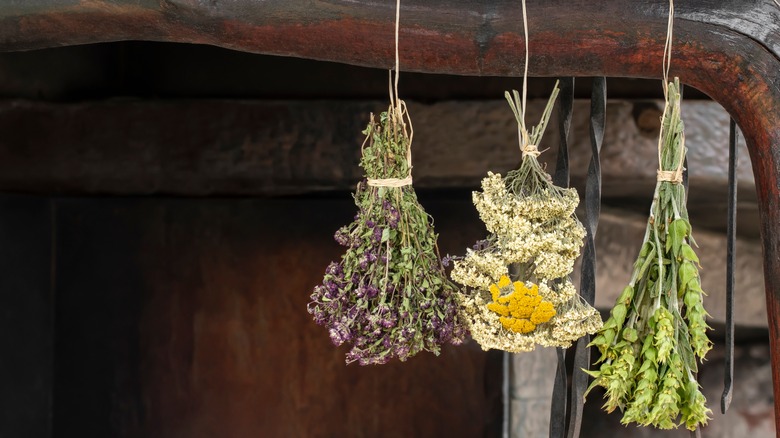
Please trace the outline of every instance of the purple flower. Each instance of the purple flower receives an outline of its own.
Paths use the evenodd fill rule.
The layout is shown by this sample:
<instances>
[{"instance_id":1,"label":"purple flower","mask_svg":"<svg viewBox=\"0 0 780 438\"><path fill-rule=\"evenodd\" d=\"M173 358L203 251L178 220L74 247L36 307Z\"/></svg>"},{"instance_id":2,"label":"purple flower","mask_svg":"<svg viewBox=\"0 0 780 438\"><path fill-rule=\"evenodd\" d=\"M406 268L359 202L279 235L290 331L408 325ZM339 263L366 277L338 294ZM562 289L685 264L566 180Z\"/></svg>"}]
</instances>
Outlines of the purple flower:
<instances>
[{"instance_id":1,"label":"purple flower","mask_svg":"<svg viewBox=\"0 0 780 438\"><path fill-rule=\"evenodd\" d=\"M396 344L394 352L400 360L404 360L409 357L410 349L409 345L407 344Z\"/></svg>"},{"instance_id":2,"label":"purple flower","mask_svg":"<svg viewBox=\"0 0 780 438\"><path fill-rule=\"evenodd\" d=\"M348 234L345 233L343 229L339 229L334 235L334 239L339 245L344 246L349 246L349 239L350 241Z\"/></svg>"},{"instance_id":3,"label":"purple flower","mask_svg":"<svg viewBox=\"0 0 780 438\"><path fill-rule=\"evenodd\" d=\"M450 264L452 260L452 258L449 254L447 255L441 259L441 262L444 267L448 267Z\"/></svg>"},{"instance_id":4,"label":"purple flower","mask_svg":"<svg viewBox=\"0 0 780 438\"><path fill-rule=\"evenodd\" d=\"M383 232L381 228L377 227L373 229L372 238L375 244L376 243L380 243L381 241L382 234Z\"/></svg>"},{"instance_id":5,"label":"purple flower","mask_svg":"<svg viewBox=\"0 0 780 438\"><path fill-rule=\"evenodd\" d=\"M331 262L326 269L326 274L330 275L339 276L343 271L341 264L333 262Z\"/></svg>"},{"instance_id":6,"label":"purple flower","mask_svg":"<svg viewBox=\"0 0 780 438\"><path fill-rule=\"evenodd\" d=\"M374 228L375 224L372 220L367 220L365 224L368 228Z\"/></svg>"},{"instance_id":7,"label":"purple flower","mask_svg":"<svg viewBox=\"0 0 780 438\"><path fill-rule=\"evenodd\" d=\"M338 346L344 343L345 341L344 337L342 335L341 331L335 327L331 327L329 330L329 334L332 341L334 345Z\"/></svg>"},{"instance_id":8,"label":"purple flower","mask_svg":"<svg viewBox=\"0 0 780 438\"><path fill-rule=\"evenodd\" d=\"M490 243L486 240L480 240L476 242L475 243L472 248L475 250L482 250L487 248L489 244Z\"/></svg>"},{"instance_id":9,"label":"purple flower","mask_svg":"<svg viewBox=\"0 0 780 438\"><path fill-rule=\"evenodd\" d=\"M357 288L356 292L356 296L359 298L362 298L367 295L368 291L368 289L366 285L362 284Z\"/></svg>"},{"instance_id":10,"label":"purple flower","mask_svg":"<svg viewBox=\"0 0 780 438\"><path fill-rule=\"evenodd\" d=\"M396 209L391 207L390 211L389 212L388 223L391 229L397 229L399 220L400 220L400 213Z\"/></svg>"}]
</instances>

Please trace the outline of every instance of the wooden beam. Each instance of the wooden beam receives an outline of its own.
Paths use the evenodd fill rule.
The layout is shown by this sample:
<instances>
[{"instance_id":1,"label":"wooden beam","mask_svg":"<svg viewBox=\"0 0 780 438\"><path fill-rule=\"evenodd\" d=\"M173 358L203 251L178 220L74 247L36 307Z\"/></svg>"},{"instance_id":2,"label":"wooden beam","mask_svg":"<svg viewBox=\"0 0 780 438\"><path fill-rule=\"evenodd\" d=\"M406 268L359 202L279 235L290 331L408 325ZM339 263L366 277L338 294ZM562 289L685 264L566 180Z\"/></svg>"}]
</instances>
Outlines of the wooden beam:
<instances>
[{"instance_id":1,"label":"wooden beam","mask_svg":"<svg viewBox=\"0 0 780 438\"><path fill-rule=\"evenodd\" d=\"M83 194L268 195L330 190L351 190L363 175L358 165L363 130L371 114L386 110L386 104L378 100L328 101L248 101L200 99L183 101L125 100L57 104L22 100L0 101L0 191ZM426 188L475 187L489 170L503 172L514 167L519 157L514 118L498 92L493 100L445 101L431 104L409 101L410 112L418 132L413 148L415 185ZM649 197L655 180L655 156L661 101L611 101L608 105L604 170L609 197ZM702 182L702 189L726 187L724 151L727 142L728 116L716 102L687 102L685 117L692 180ZM588 102L574 101L571 168L574 180L583 178L587 170ZM541 160L552 170L559 133L550 128L543 139ZM752 170L748 164L740 169L739 177L744 187L754 191ZM546 101L529 101L528 118L539 118ZM712 202L718 193L709 194L702 202Z\"/></svg>"}]
</instances>

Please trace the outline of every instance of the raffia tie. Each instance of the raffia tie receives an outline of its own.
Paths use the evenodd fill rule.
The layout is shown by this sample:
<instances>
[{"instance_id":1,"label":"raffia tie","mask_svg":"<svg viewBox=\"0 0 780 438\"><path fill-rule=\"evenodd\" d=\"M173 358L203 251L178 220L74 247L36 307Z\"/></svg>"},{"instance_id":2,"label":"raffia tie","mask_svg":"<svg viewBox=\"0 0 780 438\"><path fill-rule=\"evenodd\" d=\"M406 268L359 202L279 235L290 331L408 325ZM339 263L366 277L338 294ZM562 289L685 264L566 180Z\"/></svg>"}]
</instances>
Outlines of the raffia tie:
<instances>
[{"instance_id":1,"label":"raffia tie","mask_svg":"<svg viewBox=\"0 0 780 438\"><path fill-rule=\"evenodd\" d=\"M538 157L541 153L538 149L538 146L534 144L526 144L522 149L522 156L530 155L534 157Z\"/></svg>"},{"instance_id":2,"label":"raffia tie","mask_svg":"<svg viewBox=\"0 0 780 438\"><path fill-rule=\"evenodd\" d=\"M368 178L367 180L367 185L374 187L402 187L412 185L413 181L412 176L410 175L403 179L395 178L376 179Z\"/></svg>"},{"instance_id":3,"label":"raffia tie","mask_svg":"<svg viewBox=\"0 0 780 438\"><path fill-rule=\"evenodd\" d=\"M683 133L681 138L679 147L680 151L680 154L678 158L679 166L674 170L667 170L657 169L657 182L670 182L674 184L680 184L683 180L683 173L685 169L683 165L685 157L685 138ZM661 149L660 136L659 139L659 163L661 163Z\"/></svg>"},{"instance_id":4,"label":"raffia tie","mask_svg":"<svg viewBox=\"0 0 780 438\"><path fill-rule=\"evenodd\" d=\"M683 180L683 169L681 169L670 171L657 170L657 182L670 182L674 184L680 184Z\"/></svg>"}]
</instances>

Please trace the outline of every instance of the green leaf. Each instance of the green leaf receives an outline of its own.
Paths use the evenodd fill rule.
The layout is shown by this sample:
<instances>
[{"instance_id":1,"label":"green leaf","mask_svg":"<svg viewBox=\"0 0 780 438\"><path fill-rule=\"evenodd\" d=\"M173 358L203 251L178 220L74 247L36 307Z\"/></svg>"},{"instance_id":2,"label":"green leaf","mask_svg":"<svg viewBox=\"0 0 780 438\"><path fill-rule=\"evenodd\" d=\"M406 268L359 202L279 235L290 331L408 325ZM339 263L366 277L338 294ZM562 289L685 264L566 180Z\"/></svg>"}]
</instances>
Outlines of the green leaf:
<instances>
[{"instance_id":1,"label":"green leaf","mask_svg":"<svg viewBox=\"0 0 780 438\"><path fill-rule=\"evenodd\" d=\"M679 285L688 285L690 281L698 277L698 271L692 262L686 261L679 267L678 273Z\"/></svg>"},{"instance_id":2,"label":"green leaf","mask_svg":"<svg viewBox=\"0 0 780 438\"><path fill-rule=\"evenodd\" d=\"M636 342L638 338L638 335L636 330L632 328L625 328L623 331L622 335L623 339L627 341L628 342Z\"/></svg>"},{"instance_id":3,"label":"green leaf","mask_svg":"<svg viewBox=\"0 0 780 438\"><path fill-rule=\"evenodd\" d=\"M625 320L627 312L627 308L624 304L620 303L613 307L611 314L616 322L618 327L622 327L623 323Z\"/></svg>"},{"instance_id":4,"label":"green leaf","mask_svg":"<svg viewBox=\"0 0 780 438\"><path fill-rule=\"evenodd\" d=\"M685 243L682 246L681 255L682 259L693 262L700 266L700 262L699 259L691 246Z\"/></svg>"},{"instance_id":5,"label":"green leaf","mask_svg":"<svg viewBox=\"0 0 780 438\"><path fill-rule=\"evenodd\" d=\"M391 228L386 228L382 231L381 242L383 243L387 241L390 237Z\"/></svg>"},{"instance_id":6,"label":"green leaf","mask_svg":"<svg viewBox=\"0 0 780 438\"><path fill-rule=\"evenodd\" d=\"M667 240L667 253L669 250L671 240L671 248L672 252L676 257L680 256L681 249L686 237L690 234L691 227L686 219L681 218L673 221L669 224L669 240Z\"/></svg>"},{"instance_id":7,"label":"green leaf","mask_svg":"<svg viewBox=\"0 0 780 438\"><path fill-rule=\"evenodd\" d=\"M634 289L631 285L627 285L629 286L626 286L621 294L618 299L617 302L622 304L627 305L629 304L634 295Z\"/></svg>"}]
</instances>

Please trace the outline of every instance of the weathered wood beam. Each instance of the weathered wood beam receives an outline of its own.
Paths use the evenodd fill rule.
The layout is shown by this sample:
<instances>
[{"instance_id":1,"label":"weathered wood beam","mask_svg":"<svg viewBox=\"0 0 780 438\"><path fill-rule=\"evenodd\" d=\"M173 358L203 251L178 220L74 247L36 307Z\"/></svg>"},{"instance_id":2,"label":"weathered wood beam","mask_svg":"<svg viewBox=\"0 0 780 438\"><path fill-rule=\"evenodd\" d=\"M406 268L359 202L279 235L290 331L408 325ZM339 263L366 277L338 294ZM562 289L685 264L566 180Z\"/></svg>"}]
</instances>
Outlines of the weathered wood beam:
<instances>
[{"instance_id":1,"label":"weathered wood beam","mask_svg":"<svg viewBox=\"0 0 780 438\"><path fill-rule=\"evenodd\" d=\"M122 40L147 40L210 44L244 51L329 60L378 67L390 67L395 1L337 0L314 2L299 0L200 2L189 0L117 0L110 2L74 0L32 0L4 6L0 14L0 51L21 50ZM521 29L521 13L517 3L511 0L407 0L402 3L401 45L408 48L402 54L402 62L408 69L442 72L446 68L460 74L518 74L520 70L516 42ZM643 0L602 2L597 6L585 0L573 0L565 3L534 1L529 5L532 43L542 45L531 52L547 58L541 65L557 65L549 49L566 42L569 47L565 52L587 47L589 53L613 46L623 37L628 42L662 43L665 30L666 3ZM726 29L754 39L777 55L780 51L780 36L774 31L777 11L771 0L760 0L725 4L716 0L699 0L677 4L678 25L699 24ZM625 51L638 53L634 44L620 44ZM685 37L678 33L678 42L683 43ZM591 68L598 58L590 56Z\"/></svg>"},{"instance_id":2,"label":"weathered wood beam","mask_svg":"<svg viewBox=\"0 0 780 438\"><path fill-rule=\"evenodd\" d=\"M387 109L382 101L270 101L192 100L183 101L123 100L58 104L20 100L0 101L0 183L0 191L81 194L266 195L352 189L363 175L358 166L363 130L371 114ZM413 147L415 185L428 188L475 187L489 170L503 172L515 166L519 156L514 118L505 102L497 95L495 100L465 101L446 101L430 104L408 101L412 119L418 130ZM654 164L662 101L610 101L608 107L603 171L611 196L649 197L656 177ZM686 133L692 181L702 181L702 189L725 186L728 115L716 102L686 102ZM575 101L572 125L571 167L574 180L584 177L588 163L588 101ZM553 169L559 133L550 128L543 139L541 159ZM752 171L748 163L739 169L739 179L749 192L755 190ZM546 102L531 100L528 106L529 118L538 118Z\"/></svg>"},{"instance_id":3,"label":"weathered wood beam","mask_svg":"<svg viewBox=\"0 0 780 438\"><path fill-rule=\"evenodd\" d=\"M322 102L294 101L277 102L192 100L188 101L122 101L57 104L22 101L0 102L0 187L0 191L76 195L112 194L223 195L275 195L352 189L363 174L357 165L364 126L371 111L383 111L384 103L376 101ZM516 164L519 155L513 117L505 103L499 99L487 101L448 101L431 104L408 102L417 131L414 144L415 184L417 188L450 188L477 187L488 170L504 172ZM605 200L615 203L633 202L640 211L645 212L655 184L655 164L660 102L611 101L608 107L602 170ZM685 118L691 182L691 211L698 226L724 230L724 216L711 213L725 209L728 114L715 102L686 102ZM574 185L582 182L588 166L588 101L576 101L572 123L571 167ZM747 160L740 170L740 231L743 236L758 237L758 220L752 171ZM549 169L553 169L559 133L551 129L546 134L541 148L551 150L542 155ZM538 119L545 102L530 101L529 118Z\"/></svg>"}]
</instances>

